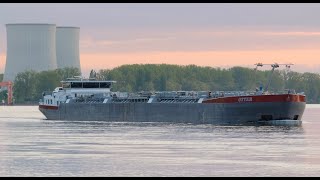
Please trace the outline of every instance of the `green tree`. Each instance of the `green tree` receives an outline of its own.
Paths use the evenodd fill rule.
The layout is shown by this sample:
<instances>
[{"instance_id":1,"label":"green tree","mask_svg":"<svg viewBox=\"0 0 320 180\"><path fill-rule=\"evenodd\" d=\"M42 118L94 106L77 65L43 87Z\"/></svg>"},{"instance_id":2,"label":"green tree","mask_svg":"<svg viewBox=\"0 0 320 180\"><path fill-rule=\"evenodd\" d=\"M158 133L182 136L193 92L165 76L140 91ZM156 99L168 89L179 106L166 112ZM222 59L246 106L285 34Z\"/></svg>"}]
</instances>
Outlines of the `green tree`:
<instances>
[{"instance_id":1,"label":"green tree","mask_svg":"<svg viewBox=\"0 0 320 180\"><path fill-rule=\"evenodd\" d=\"M18 73L14 81L13 92L15 103L37 103L42 96L43 91L53 91L56 87L61 85L60 81L65 80L66 78L80 75L79 69L75 68L62 68L64 69L59 69L47 71L37 72L32 70Z\"/></svg>"},{"instance_id":2,"label":"green tree","mask_svg":"<svg viewBox=\"0 0 320 180\"><path fill-rule=\"evenodd\" d=\"M61 68L54 70L56 74L57 73L59 80L60 81L68 79L66 78L71 78L75 76L81 76L80 70L77 68L69 67L65 67L67 68Z\"/></svg>"},{"instance_id":3,"label":"green tree","mask_svg":"<svg viewBox=\"0 0 320 180\"><path fill-rule=\"evenodd\" d=\"M0 93L0 102L2 105L2 101L3 99L6 103L7 101L8 96L7 93L9 91L5 90L1 90Z\"/></svg>"},{"instance_id":4,"label":"green tree","mask_svg":"<svg viewBox=\"0 0 320 180\"><path fill-rule=\"evenodd\" d=\"M255 82L253 82L257 79L255 79L255 75L254 70L242 67L234 67L230 69L231 73L232 73L232 77L235 83L235 87L234 88L239 90L241 91L250 90L254 90L255 87L254 86Z\"/></svg>"},{"instance_id":5,"label":"green tree","mask_svg":"<svg viewBox=\"0 0 320 180\"><path fill-rule=\"evenodd\" d=\"M268 79L270 74L270 70L260 71L261 70L254 71L253 69L241 67L233 67L228 69L208 67L202 67L194 65L189 65L185 66L179 65L157 64L135 64L121 66L111 69L101 69L96 73L92 70L91 77L96 74L96 78L100 80L113 80L118 81L112 87L112 91L123 91L132 92L143 91L188 90L211 91L224 90L228 91L241 90L252 90L261 84L264 86L268 83ZM18 74L14 82L14 97L17 103L32 102L37 102L41 97L42 91L52 91L55 87L60 86L60 81L72 77L81 75L80 70L76 68L66 68L50 71L36 72L32 71L28 71ZM270 91L274 91L286 89L294 89L298 92L304 92L307 96L307 103L320 103L320 76L316 73L310 73L286 72L282 70L274 70L269 88Z\"/></svg>"},{"instance_id":6,"label":"green tree","mask_svg":"<svg viewBox=\"0 0 320 180\"><path fill-rule=\"evenodd\" d=\"M21 72L23 73L18 73L16 77L15 77L13 89L14 98L16 103L20 103L28 101L33 101L37 95L36 92L36 86L37 82L36 77L37 73L36 72L31 70L32 71Z\"/></svg>"}]
</instances>

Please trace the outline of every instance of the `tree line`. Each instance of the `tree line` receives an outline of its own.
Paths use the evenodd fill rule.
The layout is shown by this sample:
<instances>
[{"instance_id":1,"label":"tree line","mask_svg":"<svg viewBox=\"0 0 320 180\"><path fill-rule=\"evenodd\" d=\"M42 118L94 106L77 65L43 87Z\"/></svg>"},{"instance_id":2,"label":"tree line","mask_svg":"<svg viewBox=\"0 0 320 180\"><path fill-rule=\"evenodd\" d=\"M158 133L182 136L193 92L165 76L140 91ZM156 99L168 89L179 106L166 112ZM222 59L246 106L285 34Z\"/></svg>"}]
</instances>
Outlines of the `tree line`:
<instances>
[{"instance_id":1,"label":"tree line","mask_svg":"<svg viewBox=\"0 0 320 180\"><path fill-rule=\"evenodd\" d=\"M13 100L14 104L37 104L42 96L43 91L53 91L57 87L61 85L60 82L61 80L65 80L66 78L80 75L80 70L76 68L65 68L63 69L58 69L54 70L37 72L32 70L27 71L18 73L14 80L13 84L13 94L14 98ZM0 98L7 101L7 90L0 92Z\"/></svg>"},{"instance_id":2,"label":"tree line","mask_svg":"<svg viewBox=\"0 0 320 180\"><path fill-rule=\"evenodd\" d=\"M90 74L100 80L114 80L118 82L112 86L112 91L125 91L129 92L148 91L194 90L209 91L239 91L254 90L261 85L266 86L270 74L270 70L256 70L248 68L236 66L231 68L224 68L202 67L194 65L190 65L184 66L180 65L158 64L135 64L131 65L124 65L111 69L101 69L97 71L92 70ZM52 91L56 87L61 85L60 81L67 78L80 75L80 71L75 68L66 68L54 70L38 72L32 71L28 71L20 73L15 77L13 90L15 103L23 103L30 102L37 103L41 97L43 91ZM276 69L273 74L268 90L275 91L289 89L294 89L298 92L304 92L307 97L307 103L320 103L320 75L317 73L300 73L292 71L282 70Z\"/></svg>"}]
</instances>

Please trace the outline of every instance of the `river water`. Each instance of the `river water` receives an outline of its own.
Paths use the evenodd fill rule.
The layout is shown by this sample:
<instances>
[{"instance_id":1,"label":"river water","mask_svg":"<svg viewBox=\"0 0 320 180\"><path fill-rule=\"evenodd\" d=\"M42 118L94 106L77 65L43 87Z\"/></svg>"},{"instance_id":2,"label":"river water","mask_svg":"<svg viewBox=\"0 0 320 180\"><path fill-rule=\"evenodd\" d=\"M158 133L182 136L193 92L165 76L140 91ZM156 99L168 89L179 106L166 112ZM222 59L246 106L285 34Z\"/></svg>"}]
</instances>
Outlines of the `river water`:
<instances>
[{"instance_id":1,"label":"river water","mask_svg":"<svg viewBox=\"0 0 320 180\"><path fill-rule=\"evenodd\" d=\"M180 176L256 176L260 177L267 176L320 176L320 105L313 105L309 104L306 109L302 119L302 127L286 127L262 126L258 127L242 126L223 126L155 123L118 123L81 121L77 122L44 120L44 116L38 111L37 106L0 106L0 176L79 176L83 177L92 176Z\"/></svg>"}]
</instances>

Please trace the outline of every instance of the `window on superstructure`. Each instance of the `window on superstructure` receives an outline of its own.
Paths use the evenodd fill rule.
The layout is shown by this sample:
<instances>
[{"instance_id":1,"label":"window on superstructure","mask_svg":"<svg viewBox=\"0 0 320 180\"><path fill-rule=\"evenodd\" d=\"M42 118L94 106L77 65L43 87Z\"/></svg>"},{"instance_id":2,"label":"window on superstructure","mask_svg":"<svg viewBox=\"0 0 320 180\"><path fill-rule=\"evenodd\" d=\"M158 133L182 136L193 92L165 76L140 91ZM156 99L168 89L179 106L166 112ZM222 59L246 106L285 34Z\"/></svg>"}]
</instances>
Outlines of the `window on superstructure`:
<instances>
[{"instance_id":1,"label":"window on superstructure","mask_svg":"<svg viewBox=\"0 0 320 180\"><path fill-rule=\"evenodd\" d=\"M111 84L110 82L100 82L100 88L110 88Z\"/></svg>"},{"instance_id":2,"label":"window on superstructure","mask_svg":"<svg viewBox=\"0 0 320 180\"><path fill-rule=\"evenodd\" d=\"M67 83L62 83L62 87L65 88L70 88L71 86L70 82L65 82Z\"/></svg>"},{"instance_id":3,"label":"window on superstructure","mask_svg":"<svg viewBox=\"0 0 320 180\"><path fill-rule=\"evenodd\" d=\"M71 88L82 88L82 82L71 82Z\"/></svg>"},{"instance_id":4,"label":"window on superstructure","mask_svg":"<svg viewBox=\"0 0 320 180\"><path fill-rule=\"evenodd\" d=\"M83 88L99 88L99 82L84 82L83 84Z\"/></svg>"}]
</instances>

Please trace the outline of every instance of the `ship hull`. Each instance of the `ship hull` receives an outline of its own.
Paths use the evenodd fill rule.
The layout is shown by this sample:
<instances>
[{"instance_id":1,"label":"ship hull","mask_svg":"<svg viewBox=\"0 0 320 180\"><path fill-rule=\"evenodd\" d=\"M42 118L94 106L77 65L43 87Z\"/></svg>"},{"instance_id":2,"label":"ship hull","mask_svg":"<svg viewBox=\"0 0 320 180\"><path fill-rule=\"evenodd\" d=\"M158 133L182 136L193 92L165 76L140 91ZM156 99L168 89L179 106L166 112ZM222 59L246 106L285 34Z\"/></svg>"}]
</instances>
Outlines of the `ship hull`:
<instances>
[{"instance_id":1,"label":"ship hull","mask_svg":"<svg viewBox=\"0 0 320 180\"><path fill-rule=\"evenodd\" d=\"M228 103L165 103L95 103L63 103L58 106L60 107L52 107L41 105L39 106L39 110L50 120L64 120L87 121L98 121L121 122L160 122L181 123L204 124L227 125L249 125L270 124L270 122L289 120L296 125L301 125L301 120L306 104L305 102L290 102L262 102Z\"/></svg>"}]
</instances>

